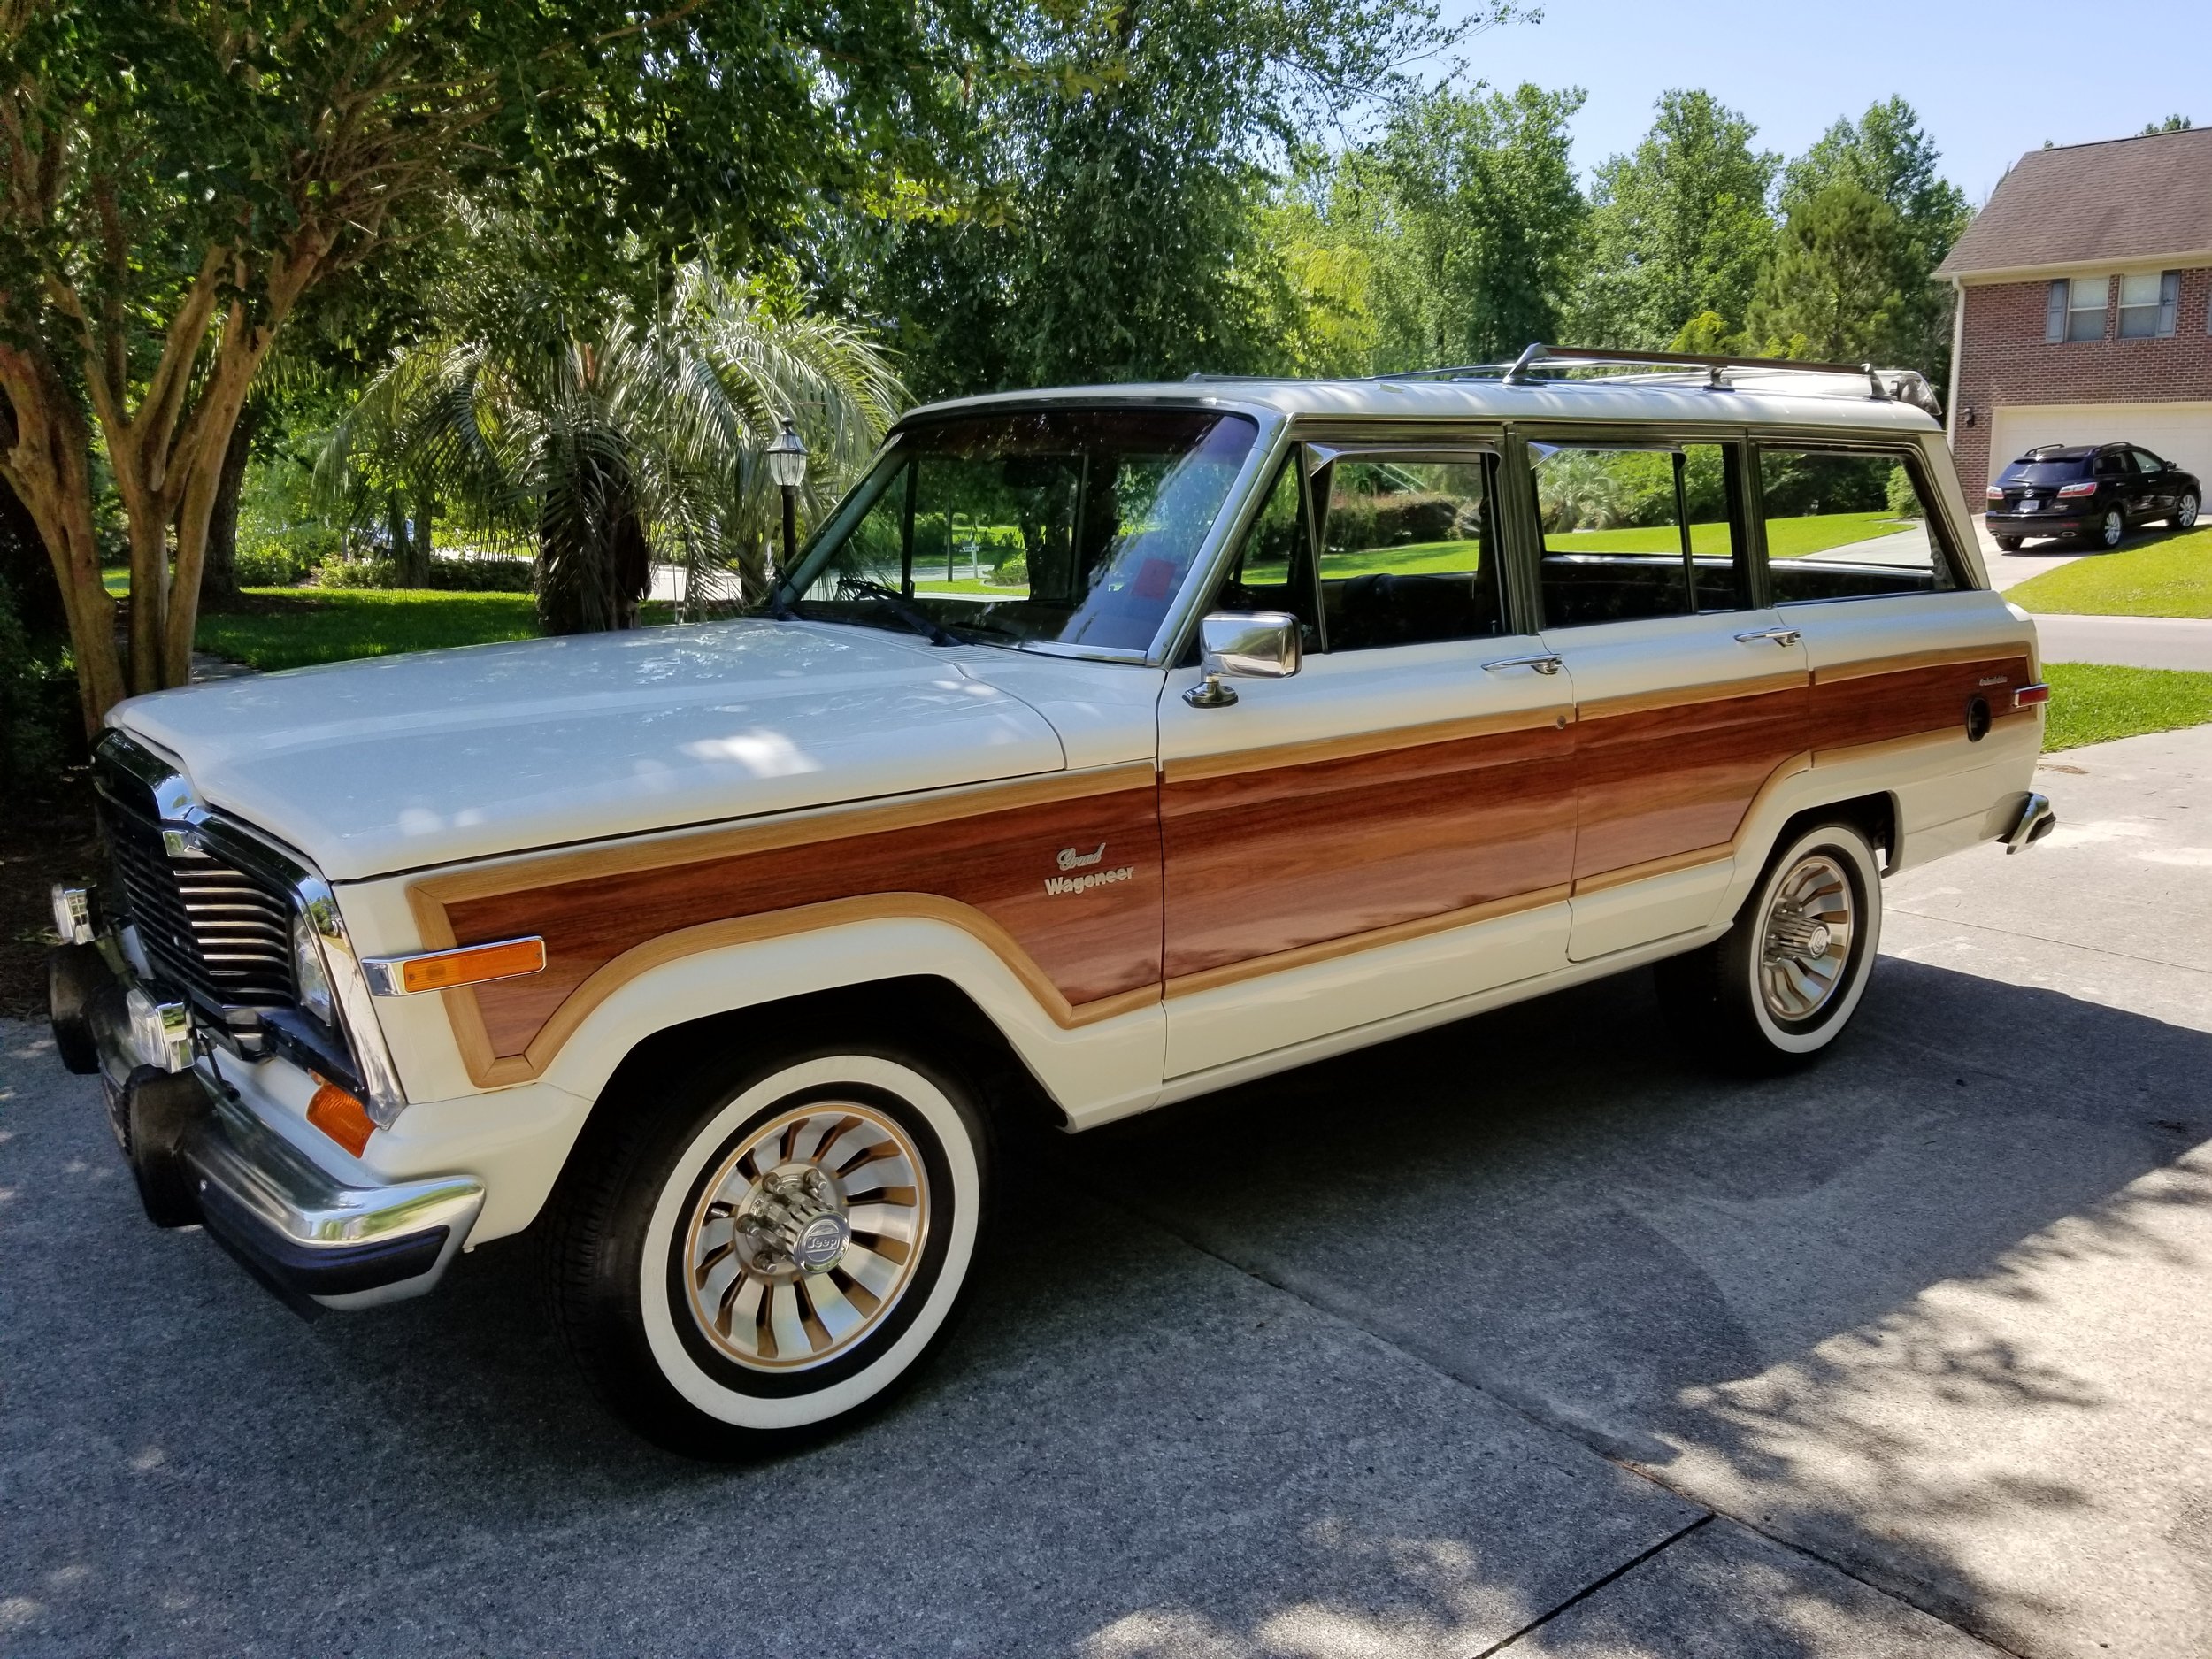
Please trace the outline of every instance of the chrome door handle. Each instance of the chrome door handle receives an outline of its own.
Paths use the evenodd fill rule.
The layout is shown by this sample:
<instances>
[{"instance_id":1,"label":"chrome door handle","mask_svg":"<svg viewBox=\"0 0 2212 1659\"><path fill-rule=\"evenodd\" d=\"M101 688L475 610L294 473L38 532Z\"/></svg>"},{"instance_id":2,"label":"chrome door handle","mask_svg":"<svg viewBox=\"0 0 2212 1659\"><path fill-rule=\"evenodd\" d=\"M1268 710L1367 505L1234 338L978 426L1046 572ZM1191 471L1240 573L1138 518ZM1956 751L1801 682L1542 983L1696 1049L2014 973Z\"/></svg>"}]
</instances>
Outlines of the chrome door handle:
<instances>
[{"instance_id":1,"label":"chrome door handle","mask_svg":"<svg viewBox=\"0 0 2212 1659\"><path fill-rule=\"evenodd\" d=\"M1486 662L1480 665L1486 672L1499 672L1511 668L1526 667L1541 675L1556 675L1563 665L1561 657L1549 654L1536 654Z\"/></svg>"},{"instance_id":2,"label":"chrome door handle","mask_svg":"<svg viewBox=\"0 0 2212 1659\"><path fill-rule=\"evenodd\" d=\"M1738 642L1749 643L1769 641L1785 649L1794 646L1800 642L1802 634L1797 630L1786 627L1773 628L1736 634L1732 636Z\"/></svg>"}]
</instances>

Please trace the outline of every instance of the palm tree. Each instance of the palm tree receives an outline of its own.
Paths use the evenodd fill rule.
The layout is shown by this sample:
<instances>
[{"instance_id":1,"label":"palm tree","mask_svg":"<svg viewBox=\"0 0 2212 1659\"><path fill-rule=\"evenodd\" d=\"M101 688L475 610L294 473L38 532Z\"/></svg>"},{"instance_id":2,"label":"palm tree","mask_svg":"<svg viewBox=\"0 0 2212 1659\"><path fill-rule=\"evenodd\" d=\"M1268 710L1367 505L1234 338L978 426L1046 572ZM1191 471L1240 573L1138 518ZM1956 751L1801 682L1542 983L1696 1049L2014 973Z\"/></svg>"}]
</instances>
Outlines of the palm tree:
<instances>
[{"instance_id":1,"label":"palm tree","mask_svg":"<svg viewBox=\"0 0 2212 1659\"><path fill-rule=\"evenodd\" d=\"M541 619L550 633L633 626L656 562L682 565L695 611L741 603L762 591L770 527L780 522L780 500L768 480L762 452L787 419L795 422L812 457L801 507L815 517L857 475L906 396L883 351L860 330L779 301L757 285L695 263L678 269L666 299L641 322L613 307L577 316L547 292L495 225L479 238L493 245L445 298L446 328L393 359L334 433L322 462L326 487L335 492L373 469L424 480L493 528L535 545Z\"/></svg>"}]
</instances>

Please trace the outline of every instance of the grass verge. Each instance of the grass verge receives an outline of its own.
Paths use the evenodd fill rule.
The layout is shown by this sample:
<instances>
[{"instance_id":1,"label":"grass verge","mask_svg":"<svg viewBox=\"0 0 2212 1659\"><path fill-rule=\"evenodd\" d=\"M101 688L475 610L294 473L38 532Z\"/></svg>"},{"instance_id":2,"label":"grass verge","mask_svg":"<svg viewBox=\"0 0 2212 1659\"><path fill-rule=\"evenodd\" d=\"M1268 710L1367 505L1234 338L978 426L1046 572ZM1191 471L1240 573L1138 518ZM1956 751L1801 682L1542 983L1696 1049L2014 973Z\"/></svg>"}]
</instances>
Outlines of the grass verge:
<instances>
[{"instance_id":1,"label":"grass verge","mask_svg":"<svg viewBox=\"0 0 2212 1659\"><path fill-rule=\"evenodd\" d=\"M237 609L201 615L196 640L200 649L259 670L275 670L328 662L538 636L534 596L525 594L475 593L397 589L334 589L249 588Z\"/></svg>"},{"instance_id":2,"label":"grass verge","mask_svg":"<svg viewBox=\"0 0 2212 1659\"><path fill-rule=\"evenodd\" d=\"M2094 664L2061 663L2047 664L2043 675L2052 689L2044 748L2046 752L2212 722L2212 673Z\"/></svg>"},{"instance_id":3,"label":"grass verge","mask_svg":"<svg viewBox=\"0 0 2212 1659\"><path fill-rule=\"evenodd\" d=\"M2212 526L2185 533L2161 534L2157 540L2113 553L2091 554L2032 578L2007 590L2006 598L2032 612L2212 618Z\"/></svg>"}]
</instances>

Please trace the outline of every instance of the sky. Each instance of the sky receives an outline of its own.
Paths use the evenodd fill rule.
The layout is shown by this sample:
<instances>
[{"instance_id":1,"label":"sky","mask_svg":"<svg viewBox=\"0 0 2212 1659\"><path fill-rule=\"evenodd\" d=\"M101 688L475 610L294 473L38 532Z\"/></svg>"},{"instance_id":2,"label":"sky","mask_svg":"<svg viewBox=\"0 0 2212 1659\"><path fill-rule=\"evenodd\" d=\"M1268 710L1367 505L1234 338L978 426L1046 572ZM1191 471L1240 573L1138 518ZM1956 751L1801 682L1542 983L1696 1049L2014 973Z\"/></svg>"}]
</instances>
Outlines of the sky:
<instances>
[{"instance_id":1,"label":"sky","mask_svg":"<svg viewBox=\"0 0 2212 1659\"><path fill-rule=\"evenodd\" d=\"M1837 119L1899 93L1915 107L1941 151L1945 173L1978 207L2012 162L2048 138L2061 145L2130 135L2174 112L2212 126L2212 6L2204 0L2135 0L2125 7L2009 0L2005 4L1959 4L1953 0L1854 0L1821 5L1703 0L1696 5L1614 0L1540 0L1543 19L1482 32L1463 51L1471 74L1494 85L1582 86L1589 98L1573 124L1576 164L1585 173L1611 155L1632 150L1649 126L1656 96L1671 88L1703 88L1757 126L1759 147L1795 156ZM1448 15L1465 16L1467 0L1443 0Z\"/></svg>"}]
</instances>

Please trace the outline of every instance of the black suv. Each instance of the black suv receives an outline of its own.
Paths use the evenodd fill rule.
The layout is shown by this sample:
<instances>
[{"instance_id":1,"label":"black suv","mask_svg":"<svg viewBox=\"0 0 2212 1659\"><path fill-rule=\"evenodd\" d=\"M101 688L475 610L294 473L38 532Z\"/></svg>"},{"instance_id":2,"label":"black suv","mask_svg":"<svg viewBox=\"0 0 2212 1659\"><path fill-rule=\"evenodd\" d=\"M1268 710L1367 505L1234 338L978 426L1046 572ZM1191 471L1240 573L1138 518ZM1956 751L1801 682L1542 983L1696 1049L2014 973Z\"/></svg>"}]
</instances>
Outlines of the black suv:
<instances>
[{"instance_id":1,"label":"black suv","mask_svg":"<svg viewBox=\"0 0 2212 1659\"><path fill-rule=\"evenodd\" d=\"M1987 490L1986 525L2001 549L2014 550L2029 536L2070 537L2109 549L2119 545L2130 526L2162 519L2177 530L2194 525L2202 496L2199 480L2137 445L2116 443L2099 446L2047 446L2033 449L2008 465Z\"/></svg>"}]
</instances>

